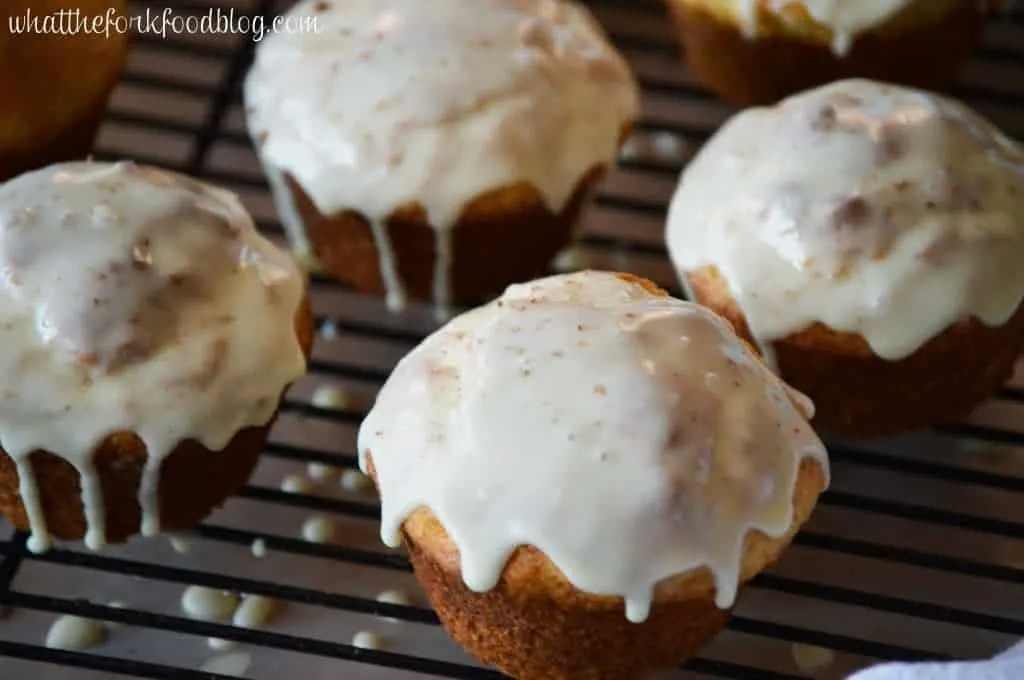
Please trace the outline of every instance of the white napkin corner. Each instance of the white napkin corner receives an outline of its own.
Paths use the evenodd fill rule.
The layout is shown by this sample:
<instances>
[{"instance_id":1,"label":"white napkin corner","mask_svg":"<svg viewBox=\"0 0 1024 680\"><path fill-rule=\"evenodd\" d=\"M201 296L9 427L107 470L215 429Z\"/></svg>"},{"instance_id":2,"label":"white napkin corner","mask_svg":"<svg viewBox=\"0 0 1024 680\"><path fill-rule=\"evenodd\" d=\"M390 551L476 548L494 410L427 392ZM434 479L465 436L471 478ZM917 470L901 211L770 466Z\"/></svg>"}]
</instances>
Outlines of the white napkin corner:
<instances>
[{"instance_id":1,"label":"white napkin corner","mask_svg":"<svg viewBox=\"0 0 1024 680\"><path fill-rule=\"evenodd\" d=\"M861 671L848 678L848 680L1024 680L1024 640L988 661L937 663L887 663Z\"/></svg>"}]
</instances>

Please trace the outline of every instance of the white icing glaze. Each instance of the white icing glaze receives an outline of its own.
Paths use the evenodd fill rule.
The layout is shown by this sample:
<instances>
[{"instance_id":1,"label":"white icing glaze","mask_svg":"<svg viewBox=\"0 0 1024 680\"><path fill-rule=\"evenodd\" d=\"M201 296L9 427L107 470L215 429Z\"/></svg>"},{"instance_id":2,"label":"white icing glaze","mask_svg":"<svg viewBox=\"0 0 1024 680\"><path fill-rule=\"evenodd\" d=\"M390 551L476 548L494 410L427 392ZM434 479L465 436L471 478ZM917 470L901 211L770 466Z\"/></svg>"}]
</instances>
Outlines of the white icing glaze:
<instances>
[{"instance_id":1,"label":"white icing glaze","mask_svg":"<svg viewBox=\"0 0 1024 680\"><path fill-rule=\"evenodd\" d=\"M857 35L876 28L906 9L912 4L922 0L765 0L732 0L744 34L751 39L757 38L758 6L781 15L790 5L802 5L816 22L829 29L832 34L831 48L837 56L845 56L849 51Z\"/></svg>"},{"instance_id":2,"label":"white icing glaze","mask_svg":"<svg viewBox=\"0 0 1024 680\"><path fill-rule=\"evenodd\" d=\"M377 650L381 650L385 648L386 644L386 640L378 634L364 630L356 633L353 637L352 642L352 646L360 649Z\"/></svg>"},{"instance_id":3,"label":"white icing glaze","mask_svg":"<svg viewBox=\"0 0 1024 680\"><path fill-rule=\"evenodd\" d=\"M326 340L335 340L340 334L336 322L329 320L324 322L320 328L321 337Z\"/></svg>"},{"instance_id":4,"label":"white icing glaze","mask_svg":"<svg viewBox=\"0 0 1024 680\"><path fill-rule=\"evenodd\" d=\"M833 651L822 647L798 643L794 643L791 648L792 656L796 667L801 673L810 674L816 673L829 667L835 662L835 655Z\"/></svg>"},{"instance_id":5,"label":"white icing glaze","mask_svg":"<svg viewBox=\"0 0 1024 680\"><path fill-rule=\"evenodd\" d=\"M843 56L848 53L856 35L877 27L920 0L858 0L854 3L847 0L799 0L815 20L829 29L833 34L832 49L837 56ZM770 0L777 10L794 0Z\"/></svg>"},{"instance_id":6,"label":"white icing glaze","mask_svg":"<svg viewBox=\"0 0 1024 680\"><path fill-rule=\"evenodd\" d=\"M657 159L666 162L678 162L684 158L686 154L687 144L685 139L680 135L672 132L664 131L660 131L651 135L651 144Z\"/></svg>"},{"instance_id":7,"label":"white icing glaze","mask_svg":"<svg viewBox=\"0 0 1024 680\"><path fill-rule=\"evenodd\" d=\"M251 658L249 654L242 652L234 652L216 657L208 661L201 666L199 670L202 672L225 676L236 677L242 677L247 672L251 662Z\"/></svg>"},{"instance_id":8,"label":"white icing glaze","mask_svg":"<svg viewBox=\"0 0 1024 680\"><path fill-rule=\"evenodd\" d=\"M352 0L329 2L306 0L292 10L293 15L318 16L319 32L275 33L261 44L245 86L249 126L290 236L299 244L307 241L281 177L291 175L324 216L355 209L371 222L390 308L401 308L406 298L383 221L403 205L421 204L437 234L434 267L434 300L443 308L449 297L450 232L468 202L489 190L526 181L537 189L553 212L561 211L586 171L613 162L623 130L638 114L639 94L631 72L584 7L559 0L478 0L470 5L461 0Z\"/></svg>"},{"instance_id":9,"label":"white icing glaze","mask_svg":"<svg viewBox=\"0 0 1024 680\"><path fill-rule=\"evenodd\" d=\"M291 248L296 261L304 273L309 274L319 272L321 267L317 260L315 255L308 244L304 245L296 245Z\"/></svg>"},{"instance_id":10,"label":"white icing glaze","mask_svg":"<svg viewBox=\"0 0 1024 680\"><path fill-rule=\"evenodd\" d=\"M668 250L681 276L713 264L720 271L754 334L766 344L820 322L836 331L861 334L879 357L901 360L950 325L972 315L991 327L1004 324L1019 309L1024 291L1024 149L961 104L931 94L862 80L838 82L791 98L774 107L746 110L728 122L684 171L670 207L667 231Z\"/></svg>"},{"instance_id":11,"label":"white icing glaze","mask_svg":"<svg viewBox=\"0 0 1024 680\"><path fill-rule=\"evenodd\" d=\"M571 246L562 250L556 257L552 264L552 268L559 273L567 273L578 270L582 268L586 260L585 254L576 247Z\"/></svg>"},{"instance_id":12,"label":"white icing glaze","mask_svg":"<svg viewBox=\"0 0 1024 680\"><path fill-rule=\"evenodd\" d=\"M211 637L207 639L207 644L210 649L217 651L227 651L233 649L237 646L237 643L231 640Z\"/></svg>"},{"instance_id":13,"label":"white icing glaze","mask_svg":"<svg viewBox=\"0 0 1024 680\"><path fill-rule=\"evenodd\" d=\"M278 601L269 597L257 595L248 595L243 598L241 605L235 610L232 621L234 626L249 629L261 628L273 618L280 606Z\"/></svg>"},{"instance_id":14,"label":"white icing glaze","mask_svg":"<svg viewBox=\"0 0 1024 680\"><path fill-rule=\"evenodd\" d=\"M733 0L737 12L740 20L740 24L745 37L751 40L757 37L757 29L758 7L759 0Z\"/></svg>"},{"instance_id":15,"label":"white icing glaze","mask_svg":"<svg viewBox=\"0 0 1024 680\"><path fill-rule=\"evenodd\" d=\"M179 534L168 536L171 547L177 554L186 554L190 551L191 545L189 537Z\"/></svg>"},{"instance_id":16,"label":"white icing glaze","mask_svg":"<svg viewBox=\"0 0 1024 680\"><path fill-rule=\"evenodd\" d=\"M481 592L494 587L511 552L522 544L538 547L581 591L625 597L630 620L646 618L657 582L705 565L715 577L718 606L729 607L737 591L744 536L753 528L778 537L790 529L796 472L805 456L815 459L828 471L825 450L805 419L813 409L807 398L790 391L750 353L724 321L705 308L648 292L644 287L611 274L588 271L511 286L499 300L454 319L400 361L359 431L358 446L364 471L372 457L382 501L382 540L397 546L402 522L419 507L430 508L460 550L462 575L468 587Z\"/></svg>"},{"instance_id":17,"label":"white icing glaze","mask_svg":"<svg viewBox=\"0 0 1024 680\"><path fill-rule=\"evenodd\" d=\"M193 585L186 588L181 599L182 610L191 618L198 620L218 622L225 621L231 617L239 603L239 596L233 592L214 589L206 587Z\"/></svg>"},{"instance_id":18,"label":"white icing glaze","mask_svg":"<svg viewBox=\"0 0 1024 680\"><path fill-rule=\"evenodd\" d=\"M253 556L260 559L266 556L268 549L265 540L261 538L256 538L251 545L251 552Z\"/></svg>"},{"instance_id":19,"label":"white icing glaze","mask_svg":"<svg viewBox=\"0 0 1024 680\"><path fill-rule=\"evenodd\" d=\"M301 532L304 540L313 543L326 544L331 542L334 538L336 531L335 524L328 518L320 516L313 516L308 518L303 524Z\"/></svg>"},{"instance_id":20,"label":"white icing glaze","mask_svg":"<svg viewBox=\"0 0 1024 680\"><path fill-rule=\"evenodd\" d=\"M82 651L98 645L106 639L107 631L102 622L71 615L65 615L60 617L52 624L47 633L45 643L46 648L74 651Z\"/></svg>"},{"instance_id":21,"label":"white icing glaze","mask_svg":"<svg viewBox=\"0 0 1024 680\"><path fill-rule=\"evenodd\" d=\"M280 488L282 492L301 495L308 493L312 490L312 486L309 480L304 476L300 474L289 474L282 480Z\"/></svg>"},{"instance_id":22,"label":"white icing glaze","mask_svg":"<svg viewBox=\"0 0 1024 680\"><path fill-rule=\"evenodd\" d=\"M383 603L405 606L408 606L412 603L409 597L404 591L398 590L386 590L379 593L376 597L376 601Z\"/></svg>"},{"instance_id":23,"label":"white icing glaze","mask_svg":"<svg viewBox=\"0 0 1024 680\"><path fill-rule=\"evenodd\" d=\"M307 474L310 479L318 483L327 483L333 481L340 473L339 469L326 464L318 462L311 462L307 464Z\"/></svg>"},{"instance_id":24,"label":"white icing glaze","mask_svg":"<svg viewBox=\"0 0 1024 680\"><path fill-rule=\"evenodd\" d=\"M62 457L80 472L89 548L98 549L105 541L103 495L91 456L99 442L114 432L136 432L148 448L148 457L139 488L143 535L159 532L158 476L163 459L183 440L194 439L213 451L221 450L240 429L269 422L283 388L305 371L305 362L292 324L303 294L303 279L291 258L259 234L236 196L181 176L127 163L68 163L29 173L0 186L0 347L0 369L16 389L0 392L0 443L18 465L21 495L34 532L29 549L45 551L50 542L29 455L40 448Z\"/></svg>"},{"instance_id":25,"label":"white icing glaze","mask_svg":"<svg viewBox=\"0 0 1024 680\"><path fill-rule=\"evenodd\" d=\"M619 160L626 161L630 161L642 157L644 149L644 140L634 132L623 144L619 152Z\"/></svg>"},{"instance_id":26,"label":"white icing glaze","mask_svg":"<svg viewBox=\"0 0 1024 680\"><path fill-rule=\"evenodd\" d=\"M400 590L386 590L379 593L376 597L376 601L383 603L404 606L409 606L413 603L407 594ZM385 617L385 620L392 623L397 623L401 620L390 617Z\"/></svg>"},{"instance_id":27,"label":"white icing glaze","mask_svg":"<svg viewBox=\"0 0 1024 680\"><path fill-rule=\"evenodd\" d=\"M323 409L332 410L343 410L349 406L351 402L349 394L346 390L338 386L328 385L324 385L317 388L312 395L311 402L313 406Z\"/></svg>"},{"instance_id":28,"label":"white icing glaze","mask_svg":"<svg viewBox=\"0 0 1024 680\"><path fill-rule=\"evenodd\" d=\"M112 601L107 604L108 607L115 609L124 609L127 607L126 603L119 601ZM109 631L122 627L120 626L124 625L118 622L107 621L103 624Z\"/></svg>"},{"instance_id":29,"label":"white icing glaze","mask_svg":"<svg viewBox=\"0 0 1024 680\"><path fill-rule=\"evenodd\" d=\"M264 166L265 175L275 205L280 223L299 260L307 271L313 271L316 267L316 259L303 225L303 221L294 200L293 194L288 186L283 172L275 167L271 166Z\"/></svg>"},{"instance_id":30,"label":"white icing glaze","mask_svg":"<svg viewBox=\"0 0 1024 680\"><path fill-rule=\"evenodd\" d=\"M357 493L367 491L372 488L372 483L369 477L358 470L351 469L347 469L342 473L341 480L341 487L347 491Z\"/></svg>"}]
</instances>

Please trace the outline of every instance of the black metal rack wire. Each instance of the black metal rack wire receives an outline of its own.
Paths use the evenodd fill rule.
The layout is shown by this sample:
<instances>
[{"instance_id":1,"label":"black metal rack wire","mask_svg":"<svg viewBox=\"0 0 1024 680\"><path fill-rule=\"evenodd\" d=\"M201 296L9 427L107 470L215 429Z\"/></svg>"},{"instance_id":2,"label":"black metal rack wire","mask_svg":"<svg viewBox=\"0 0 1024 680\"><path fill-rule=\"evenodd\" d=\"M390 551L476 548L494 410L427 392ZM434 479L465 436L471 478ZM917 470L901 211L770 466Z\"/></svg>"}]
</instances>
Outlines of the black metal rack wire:
<instances>
[{"instance_id":1,"label":"black metal rack wire","mask_svg":"<svg viewBox=\"0 0 1024 680\"><path fill-rule=\"evenodd\" d=\"M179 555L163 539L139 540L97 555L73 544L39 556L27 551L25 534L0 527L0 603L15 613L0 622L0 678L227 678L197 668L213 655L203 638L234 641L252 659L245 677L273 679L296 673L308 678L496 678L501 676L474 663L445 638L427 606L378 603L374 593L396 586L414 592L407 561L376 541L378 507L373 497L325 484L306 494L278 490L281 477L313 462L353 470L354 430L393 363L435 325L428 310L419 308L392 315L377 301L313 275L313 302L321 332L309 376L290 393L266 454L250 485L189 538L190 551ZM834 679L880 659L920 660L989 655L1024 636L1024 403L1024 362L1009 385L965 423L896 441L857 444L831 442L835 481L812 521L778 566L748 587L726 632L702 654L670 677L767 680ZM661 231L666 204L683 163L731 111L691 82L659 0L591 0L595 12L634 65L644 87L645 114L619 168L602 186L570 265L631 270L679 291L664 254ZM246 35L138 35L125 80L115 96L97 150L102 157L129 157L193 174L240 192L268 234L281 238L265 184L246 137L238 87L252 56L253 41ZM1024 138L1024 11L1018 10L994 26L955 92L1017 137ZM192 584L276 598L289 606L280 619L259 630L187 619L176 607L181 588ZM118 624L106 644L86 652L56 651L42 645L47 624L64 613ZM134 7L198 13L219 6L247 16L272 17L286 9L287 2L231 0L164 3L148 0ZM329 545L305 542L295 527L309 512L328 516L338 523L338 538ZM344 387L352 403L342 410L315 407L310 396L323 383ZM350 645L353 631L378 630L391 645L375 652ZM249 546L258 539L266 544L267 557L252 557Z\"/></svg>"}]
</instances>

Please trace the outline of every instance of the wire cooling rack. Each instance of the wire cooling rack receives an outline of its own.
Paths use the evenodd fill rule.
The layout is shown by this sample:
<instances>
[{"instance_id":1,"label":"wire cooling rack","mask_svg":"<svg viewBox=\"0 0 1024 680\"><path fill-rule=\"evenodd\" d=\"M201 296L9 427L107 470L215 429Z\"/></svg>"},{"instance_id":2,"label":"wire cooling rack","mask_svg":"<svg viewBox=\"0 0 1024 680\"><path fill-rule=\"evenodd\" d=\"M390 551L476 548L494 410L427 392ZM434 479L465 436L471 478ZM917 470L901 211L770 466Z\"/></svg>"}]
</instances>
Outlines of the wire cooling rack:
<instances>
[{"instance_id":1,"label":"wire cooling rack","mask_svg":"<svg viewBox=\"0 0 1024 680\"><path fill-rule=\"evenodd\" d=\"M496 678L497 674L476 664L446 638L417 590L403 555L387 551L378 541L378 507L372 493L347 490L333 478L299 494L280 490L283 478L306 473L309 462L353 471L355 429L394 362L434 326L431 312L419 306L397 315L385 311L380 302L314 276L313 305L321 328L309 376L292 390L259 468L247 488L188 537L141 540L97 554L69 544L40 557L27 552L25 535L0 525L0 605L10 609L0 624L0 679L209 678L240 672L253 679L396 680L425 677ZM830 442L835 479L811 522L777 566L746 589L727 630L695 660L666 677L768 680L838 680L859 667L884 659L940 659L990 655L1024 635L1024 363L1012 382L964 424L895 441L856 444ZM663 249L661 223L680 167L731 111L691 83L658 0L594 0L591 6L636 68L644 87L644 117L623 155L622 167L604 182L586 223L582 244L561 265L631 270L678 291ZM238 87L252 54L252 41L245 35L137 37L126 77L115 95L97 147L102 157L132 158L194 174L237 191L269 234L282 238L264 181L245 134ZM956 92L1014 135L1024 139L1024 12L995 24ZM283 605L276 617L259 630L191 620L180 611L181 591L193 584L274 598ZM44 647L47 628L63 613L109 622L106 642L85 652L57 651ZM303 541L301 527L312 514L330 519L337 529L330 545ZM215 5L269 18L285 9L282 4L223 0ZM316 407L312 395L325 384L343 389L350 402L342 409ZM350 644L357 631L377 633L386 646L374 651ZM412 605L383 604L376 599L387 588L409 593ZM204 11L212 4L174 2L175 12ZM208 637L236 643L230 652L211 650ZM223 674L199 669L216 658ZM252 555L255 540L267 547L263 558Z\"/></svg>"}]
</instances>

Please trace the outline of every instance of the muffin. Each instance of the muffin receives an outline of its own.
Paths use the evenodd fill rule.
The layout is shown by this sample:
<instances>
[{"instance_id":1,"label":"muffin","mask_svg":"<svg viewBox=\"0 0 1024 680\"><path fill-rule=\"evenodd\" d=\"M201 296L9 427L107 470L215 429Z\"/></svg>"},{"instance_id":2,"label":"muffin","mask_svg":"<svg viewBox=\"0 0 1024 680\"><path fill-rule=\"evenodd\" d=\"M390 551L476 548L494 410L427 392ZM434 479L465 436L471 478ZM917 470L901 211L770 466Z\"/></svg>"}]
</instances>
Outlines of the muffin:
<instances>
[{"instance_id":1,"label":"muffin","mask_svg":"<svg viewBox=\"0 0 1024 680\"><path fill-rule=\"evenodd\" d=\"M198 522L245 483L255 465L284 389L303 374L313 332L302 275L293 258L257 233L251 219L234 195L170 173L134 165L78 162L50 166L0 184L0 370L8 384L0 393L0 510L18 528L31 530L30 550L46 551L52 538L83 539L91 550L141 534L178 530Z\"/></svg>"},{"instance_id":2,"label":"muffin","mask_svg":"<svg viewBox=\"0 0 1024 680\"><path fill-rule=\"evenodd\" d=\"M614 158L638 111L638 91L632 73L584 7L559 0L432 0L358 0L354 1L306 0L290 13L296 22L316 21L317 31L274 34L261 44L245 84L248 123L287 232L299 251L312 251L324 272L363 291L385 294L390 308L401 308L409 297L434 301L438 308L499 293L507 284L542 274L557 252L569 241L588 193Z\"/></svg>"},{"instance_id":3,"label":"muffin","mask_svg":"<svg viewBox=\"0 0 1024 680\"><path fill-rule=\"evenodd\" d=\"M498 300L455 318L400 361L358 432L360 466L375 480L382 502L382 540L392 547L404 542L416 574L446 630L474 656L521 680L622 680L676 664L695 653L725 625L739 586L775 561L810 514L829 477L826 451L806 421L814 406L775 377L722 319L705 308L671 298L648 282L628 275L587 271L511 286Z\"/></svg>"},{"instance_id":4,"label":"muffin","mask_svg":"<svg viewBox=\"0 0 1024 680\"><path fill-rule=\"evenodd\" d=\"M120 76L127 54L127 36L108 27L124 12L124 0L5 0L0 7L0 21L4 34L0 42L0 162L0 181L52 163L83 158L89 154L109 96ZM84 25L94 31L71 30Z\"/></svg>"},{"instance_id":5,"label":"muffin","mask_svg":"<svg viewBox=\"0 0 1024 680\"><path fill-rule=\"evenodd\" d=\"M892 435L963 418L1008 378L1024 342L1024 149L964 105L926 92L853 79L801 94L770 108L749 109L730 120L684 170L668 213L668 251L691 297L729 319L743 335L774 357L783 378L815 401L817 425L856 437Z\"/></svg>"},{"instance_id":6,"label":"muffin","mask_svg":"<svg viewBox=\"0 0 1024 680\"><path fill-rule=\"evenodd\" d=\"M1000 0L735 0L667 0L681 35L690 67L699 81L724 98L740 105L769 104L794 93L841 79L870 78L935 90L952 81L961 65L978 43L986 20Z\"/></svg>"}]
</instances>

